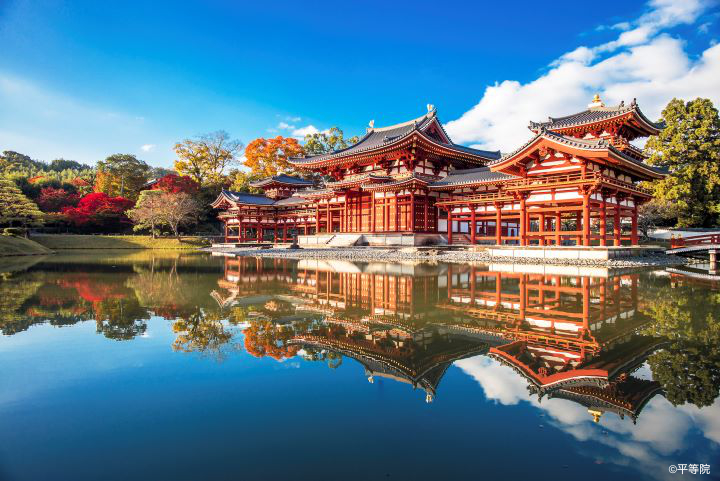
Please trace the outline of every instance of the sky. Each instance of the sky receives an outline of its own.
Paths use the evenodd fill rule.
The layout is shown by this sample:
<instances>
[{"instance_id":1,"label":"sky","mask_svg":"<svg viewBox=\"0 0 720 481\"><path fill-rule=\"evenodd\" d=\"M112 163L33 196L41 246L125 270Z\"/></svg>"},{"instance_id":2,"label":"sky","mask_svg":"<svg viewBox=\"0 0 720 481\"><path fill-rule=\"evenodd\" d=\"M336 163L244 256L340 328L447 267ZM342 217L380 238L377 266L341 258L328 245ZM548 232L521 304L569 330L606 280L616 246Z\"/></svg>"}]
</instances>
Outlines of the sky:
<instances>
[{"instance_id":1,"label":"sky","mask_svg":"<svg viewBox=\"0 0 720 481\"><path fill-rule=\"evenodd\" d=\"M455 143L508 152L529 139L528 122L582 111L596 92L609 104L636 99L647 116L657 120L669 99L707 97L720 106L720 6L717 0L606 1L601 4L555 1L551 3L423 1L365 2L123 1L0 0L0 150L15 150L39 160L70 159L92 164L114 153L131 153L155 166L172 167L174 142L222 129L246 144L256 138L280 135L298 137L337 125L348 135L363 134L370 120L381 127L421 116L432 103Z\"/></svg>"}]
</instances>

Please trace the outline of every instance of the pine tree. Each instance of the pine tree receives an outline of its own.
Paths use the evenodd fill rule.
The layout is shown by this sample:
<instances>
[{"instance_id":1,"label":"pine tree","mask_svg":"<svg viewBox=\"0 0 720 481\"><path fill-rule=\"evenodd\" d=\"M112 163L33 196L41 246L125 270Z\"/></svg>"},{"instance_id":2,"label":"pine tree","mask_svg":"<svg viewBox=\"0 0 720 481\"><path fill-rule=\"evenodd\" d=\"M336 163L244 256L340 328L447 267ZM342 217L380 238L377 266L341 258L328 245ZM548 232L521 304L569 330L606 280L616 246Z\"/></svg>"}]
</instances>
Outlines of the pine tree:
<instances>
[{"instance_id":1,"label":"pine tree","mask_svg":"<svg viewBox=\"0 0 720 481\"><path fill-rule=\"evenodd\" d=\"M667 126L658 135L652 137L647 141L646 149L649 164L668 168L670 173L664 180L654 183L653 190L658 199L674 203L678 211L678 227L709 227L718 225L720 218L720 118L717 110L710 99L698 98L686 103L678 99L671 100L661 114Z\"/></svg>"},{"instance_id":2,"label":"pine tree","mask_svg":"<svg viewBox=\"0 0 720 481\"><path fill-rule=\"evenodd\" d=\"M0 178L0 226L41 226L43 222L43 215L38 206L25 196L13 181L8 179Z\"/></svg>"}]
</instances>

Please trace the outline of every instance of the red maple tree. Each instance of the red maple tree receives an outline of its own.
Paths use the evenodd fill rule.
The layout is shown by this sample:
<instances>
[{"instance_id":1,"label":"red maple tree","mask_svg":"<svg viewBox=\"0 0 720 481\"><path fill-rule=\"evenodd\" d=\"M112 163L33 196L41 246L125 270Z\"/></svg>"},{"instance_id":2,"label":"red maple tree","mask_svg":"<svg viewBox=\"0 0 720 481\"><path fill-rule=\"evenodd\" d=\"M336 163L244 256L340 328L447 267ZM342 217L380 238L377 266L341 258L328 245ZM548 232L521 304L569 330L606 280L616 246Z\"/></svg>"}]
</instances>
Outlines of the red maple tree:
<instances>
[{"instance_id":1,"label":"red maple tree","mask_svg":"<svg viewBox=\"0 0 720 481\"><path fill-rule=\"evenodd\" d=\"M199 190L200 186L197 182L188 176L182 176L175 174L167 174L156 181L151 188L153 190L162 190L169 193L179 193L181 192L190 194L194 194Z\"/></svg>"},{"instance_id":2,"label":"red maple tree","mask_svg":"<svg viewBox=\"0 0 720 481\"><path fill-rule=\"evenodd\" d=\"M125 228L130 222L125 212L133 206L133 202L123 197L110 197L104 193L97 192L85 195L78 203L76 207L66 207L62 209L62 213L66 215L75 225L90 228L101 229L104 231L116 231Z\"/></svg>"},{"instance_id":3,"label":"red maple tree","mask_svg":"<svg viewBox=\"0 0 720 481\"><path fill-rule=\"evenodd\" d=\"M44 212L60 212L63 208L76 206L80 199L79 195L68 191L62 188L57 188L50 186L41 189L41 191L36 201L39 208Z\"/></svg>"}]
</instances>

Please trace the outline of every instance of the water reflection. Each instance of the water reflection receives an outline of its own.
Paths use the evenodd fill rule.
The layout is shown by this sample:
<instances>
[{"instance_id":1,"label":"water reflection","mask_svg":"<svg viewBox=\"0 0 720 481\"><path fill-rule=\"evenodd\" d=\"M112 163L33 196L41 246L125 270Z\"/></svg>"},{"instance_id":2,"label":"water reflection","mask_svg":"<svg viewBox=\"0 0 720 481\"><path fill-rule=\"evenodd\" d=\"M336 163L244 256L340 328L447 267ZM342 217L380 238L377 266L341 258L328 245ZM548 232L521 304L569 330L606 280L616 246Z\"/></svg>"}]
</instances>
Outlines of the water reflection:
<instances>
[{"instance_id":1,"label":"water reflection","mask_svg":"<svg viewBox=\"0 0 720 481\"><path fill-rule=\"evenodd\" d=\"M320 261L143 254L106 255L96 258L85 255L49 257L32 264L5 270L0 281L0 332L7 336L22 335L36 324L66 326L93 321L99 335L122 342L146 335L151 318L165 318L172 332L172 349L180 353L194 353L220 360L241 353L277 361L300 359L335 369L347 362L363 366L366 382L377 383L379 379L407 384L429 403L443 396L443 381L453 364L479 382L487 399L506 405L528 403L548 414L550 422L580 440L593 439L624 454L613 463L628 464L628 454L649 467L677 449L691 429L700 429L706 439L720 443L720 428L715 421L720 391L720 291L703 280L668 271L638 272L527 267L508 265L417 265ZM587 429L598 421L605 431ZM706 456L706 447L697 456Z\"/></svg>"}]
</instances>

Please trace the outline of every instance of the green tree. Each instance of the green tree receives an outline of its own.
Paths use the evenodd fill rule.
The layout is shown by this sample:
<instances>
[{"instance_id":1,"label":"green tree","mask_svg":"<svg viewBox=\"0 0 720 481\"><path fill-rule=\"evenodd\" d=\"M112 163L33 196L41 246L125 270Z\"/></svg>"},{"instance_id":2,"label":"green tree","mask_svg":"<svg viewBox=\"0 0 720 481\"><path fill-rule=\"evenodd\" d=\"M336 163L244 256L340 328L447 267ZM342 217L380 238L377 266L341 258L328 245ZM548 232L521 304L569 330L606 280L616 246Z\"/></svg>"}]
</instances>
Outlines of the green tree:
<instances>
[{"instance_id":1,"label":"green tree","mask_svg":"<svg viewBox=\"0 0 720 481\"><path fill-rule=\"evenodd\" d=\"M14 151L3 151L0 155L0 172L16 171L26 169L38 169L43 167L42 163L32 159L28 156Z\"/></svg>"},{"instance_id":2,"label":"green tree","mask_svg":"<svg viewBox=\"0 0 720 481\"><path fill-rule=\"evenodd\" d=\"M162 199L164 192L160 190L145 190L141 191L135 206L127 212L128 217L135 223L133 230L140 231L149 229L151 233L152 238L156 237L157 228L165 224L162 207Z\"/></svg>"},{"instance_id":3,"label":"green tree","mask_svg":"<svg viewBox=\"0 0 720 481\"><path fill-rule=\"evenodd\" d=\"M25 196L13 181L4 178L0 178L0 225L11 226L21 226L25 227L36 226L41 226L43 223L43 215L38 206Z\"/></svg>"},{"instance_id":4,"label":"green tree","mask_svg":"<svg viewBox=\"0 0 720 481\"><path fill-rule=\"evenodd\" d=\"M151 170L147 163L130 154L114 154L97 163L97 172L95 186L95 191L104 193L111 197L115 197L119 196L135 200L145 184L147 183Z\"/></svg>"},{"instance_id":5,"label":"green tree","mask_svg":"<svg viewBox=\"0 0 720 481\"><path fill-rule=\"evenodd\" d=\"M178 158L173 165L178 174L190 176L202 186L206 185L219 184L223 179L223 172L226 167L236 164L243 145L241 141L231 139L228 133L223 131L218 131L200 137L194 140L188 139L176 144L174 148Z\"/></svg>"},{"instance_id":6,"label":"green tree","mask_svg":"<svg viewBox=\"0 0 720 481\"><path fill-rule=\"evenodd\" d=\"M337 127L331 127L328 131L311 134L306 135L305 139L304 150L307 155L318 155L327 153L346 148L358 142L360 137L354 136L345 140L343 131Z\"/></svg>"},{"instance_id":7,"label":"green tree","mask_svg":"<svg viewBox=\"0 0 720 481\"><path fill-rule=\"evenodd\" d=\"M670 173L667 178L654 183L653 188L656 197L676 204L678 211L677 226L682 227L708 227L717 225L720 218L720 118L717 110L710 99L698 98L686 103L678 99L671 100L663 111L662 116L666 126L657 136L652 136L648 141L645 148L649 164L668 168Z\"/></svg>"}]
</instances>

